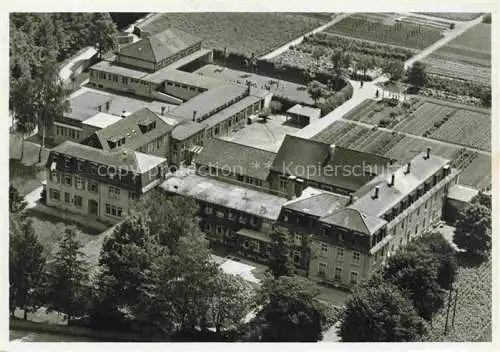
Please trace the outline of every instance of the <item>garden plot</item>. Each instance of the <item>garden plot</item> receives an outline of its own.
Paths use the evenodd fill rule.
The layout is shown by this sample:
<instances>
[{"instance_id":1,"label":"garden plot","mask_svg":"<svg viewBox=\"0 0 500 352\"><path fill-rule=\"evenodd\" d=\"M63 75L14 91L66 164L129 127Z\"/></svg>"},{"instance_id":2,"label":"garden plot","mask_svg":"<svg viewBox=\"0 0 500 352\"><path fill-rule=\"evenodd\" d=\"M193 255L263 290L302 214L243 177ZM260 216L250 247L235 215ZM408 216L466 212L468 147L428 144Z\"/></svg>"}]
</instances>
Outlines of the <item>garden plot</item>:
<instances>
[{"instance_id":1,"label":"garden plot","mask_svg":"<svg viewBox=\"0 0 500 352\"><path fill-rule=\"evenodd\" d=\"M396 130L419 136L427 136L428 132L435 128L439 127L443 122L443 118L449 118L455 113L456 109L448 106L431 103L426 102L417 109L417 110L395 126Z\"/></svg>"},{"instance_id":2,"label":"garden plot","mask_svg":"<svg viewBox=\"0 0 500 352\"><path fill-rule=\"evenodd\" d=\"M469 185L481 189L486 189L490 187L492 182L491 175L491 157L487 155L479 154L470 162L468 166L464 168L460 176L459 180L461 184Z\"/></svg>"},{"instance_id":3,"label":"garden plot","mask_svg":"<svg viewBox=\"0 0 500 352\"><path fill-rule=\"evenodd\" d=\"M194 12L190 13L164 13L158 16L152 21L140 27L145 31L156 33L163 31L170 27L174 27L205 39L203 45L209 48L223 49L248 55L253 53L257 56L267 53L289 41L294 39L328 22L330 16L309 15L294 13L233 13L223 12L213 13Z\"/></svg>"},{"instance_id":4,"label":"garden plot","mask_svg":"<svg viewBox=\"0 0 500 352\"><path fill-rule=\"evenodd\" d=\"M491 151L491 124L489 115L481 114L480 113L468 110L458 110L453 116L429 136L432 138L487 151Z\"/></svg>"},{"instance_id":5,"label":"garden plot","mask_svg":"<svg viewBox=\"0 0 500 352\"><path fill-rule=\"evenodd\" d=\"M442 38L442 30L433 26L413 23L409 21L404 20L404 16L400 16L391 14L355 14L341 21L326 29L325 31L331 33L345 35L351 37L416 49L424 49L432 44Z\"/></svg>"}]
</instances>

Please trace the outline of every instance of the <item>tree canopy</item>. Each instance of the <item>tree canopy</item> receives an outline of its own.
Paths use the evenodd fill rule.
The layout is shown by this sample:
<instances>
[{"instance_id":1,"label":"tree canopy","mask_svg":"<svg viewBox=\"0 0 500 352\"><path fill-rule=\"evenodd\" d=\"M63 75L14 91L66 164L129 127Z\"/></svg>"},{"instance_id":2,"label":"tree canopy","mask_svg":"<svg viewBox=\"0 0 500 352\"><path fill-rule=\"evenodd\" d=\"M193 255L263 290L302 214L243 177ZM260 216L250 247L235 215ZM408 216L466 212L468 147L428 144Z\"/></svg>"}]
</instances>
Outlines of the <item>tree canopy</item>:
<instances>
[{"instance_id":1,"label":"tree canopy","mask_svg":"<svg viewBox=\"0 0 500 352\"><path fill-rule=\"evenodd\" d=\"M461 212L460 212L457 220L455 224L455 231L453 239L454 243L460 248L465 250L467 254L477 257L483 257L487 255L491 249L491 208L488 208L478 203L472 203Z\"/></svg>"},{"instance_id":2,"label":"tree canopy","mask_svg":"<svg viewBox=\"0 0 500 352\"><path fill-rule=\"evenodd\" d=\"M361 285L348 300L342 310L341 315L340 324L338 332L343 342L408 342L417 340L419 336L423 334L425 330L425 323L415 310L410 300L402 294L399 288L382 280L375 285Z\"/></svg>"},{"instance_id":3,"label":"tree canopy","mask_svg":"<svg viewBox=\"0 0 500 352\"><path fill-rule=\"evenodd\" d=\"M426 85L428 80L427 78L426 65L419 61L416 61L409 70L407 79L409 83L418 88L420 88Z\"/></svg>"}]
</instances>

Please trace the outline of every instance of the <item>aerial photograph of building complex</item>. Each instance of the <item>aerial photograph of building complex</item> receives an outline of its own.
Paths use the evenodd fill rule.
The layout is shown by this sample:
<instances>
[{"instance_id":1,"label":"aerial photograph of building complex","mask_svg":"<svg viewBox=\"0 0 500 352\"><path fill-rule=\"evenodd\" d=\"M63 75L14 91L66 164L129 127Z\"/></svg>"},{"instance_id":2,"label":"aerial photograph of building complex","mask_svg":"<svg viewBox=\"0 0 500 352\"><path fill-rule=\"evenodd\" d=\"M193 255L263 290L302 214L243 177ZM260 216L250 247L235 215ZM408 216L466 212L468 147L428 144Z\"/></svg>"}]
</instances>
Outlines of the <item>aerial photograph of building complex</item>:
<instances>
[{"instance_id":1,"label":"aerial photograph of building complex","mask_svg":"<svg viewBox=\"0 0 500 352\"><path fill-rule=\"evenodd\" d=\"M9 272L9 342L492 342L492 78L492 14L475 12L350 13L302 12L207 12L117 13L73 12L28 13L12 12L9 16Z\"/></svg>"}]
</instances>

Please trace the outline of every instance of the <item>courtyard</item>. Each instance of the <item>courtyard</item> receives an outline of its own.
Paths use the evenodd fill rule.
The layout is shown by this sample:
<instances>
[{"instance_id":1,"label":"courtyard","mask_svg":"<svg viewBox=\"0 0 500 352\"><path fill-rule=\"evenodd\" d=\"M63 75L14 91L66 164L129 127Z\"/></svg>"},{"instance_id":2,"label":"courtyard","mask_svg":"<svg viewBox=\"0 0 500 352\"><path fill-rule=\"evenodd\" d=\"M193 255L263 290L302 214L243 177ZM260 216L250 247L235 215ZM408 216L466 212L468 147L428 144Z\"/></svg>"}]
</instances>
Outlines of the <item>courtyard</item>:
<instances>
[{"instance_id":1,"label":"courtyard","mask_svg":"<svg viewBox=\"0 0 500 352\"><path fill-rule=\"evenodd\" d=\"M277 152L286 134L292 134L301 129L300 126L293 125L288 122L286 116L282 115L271 115L265 122L258 119L254 121L250 124L231 134L220 138L224 140L237 142L237 143L273 152Z\"/></svg>"}]
</instances>

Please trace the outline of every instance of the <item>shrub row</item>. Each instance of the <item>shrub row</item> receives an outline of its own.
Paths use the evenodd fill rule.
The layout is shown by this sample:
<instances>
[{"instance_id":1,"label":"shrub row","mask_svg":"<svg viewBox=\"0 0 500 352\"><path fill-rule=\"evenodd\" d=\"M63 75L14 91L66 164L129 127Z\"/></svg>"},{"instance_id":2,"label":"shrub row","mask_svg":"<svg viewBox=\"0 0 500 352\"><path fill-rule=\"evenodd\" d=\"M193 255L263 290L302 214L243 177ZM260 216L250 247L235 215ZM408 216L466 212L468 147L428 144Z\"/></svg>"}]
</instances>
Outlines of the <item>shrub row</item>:
<instances>
[{"instance_id":1,"label":"shrub row","mask_svg":"<svg viewBox=\"0 0 500 352\"><path fill-rule=\"evenodd\" d=\"M353 94L353 88L351 84L347 82L346 86L332 96L328 98L322 103L318 104L321 111L321 117L327 114L335 109L351 98Z\"/></svg>"}]
</instances>

